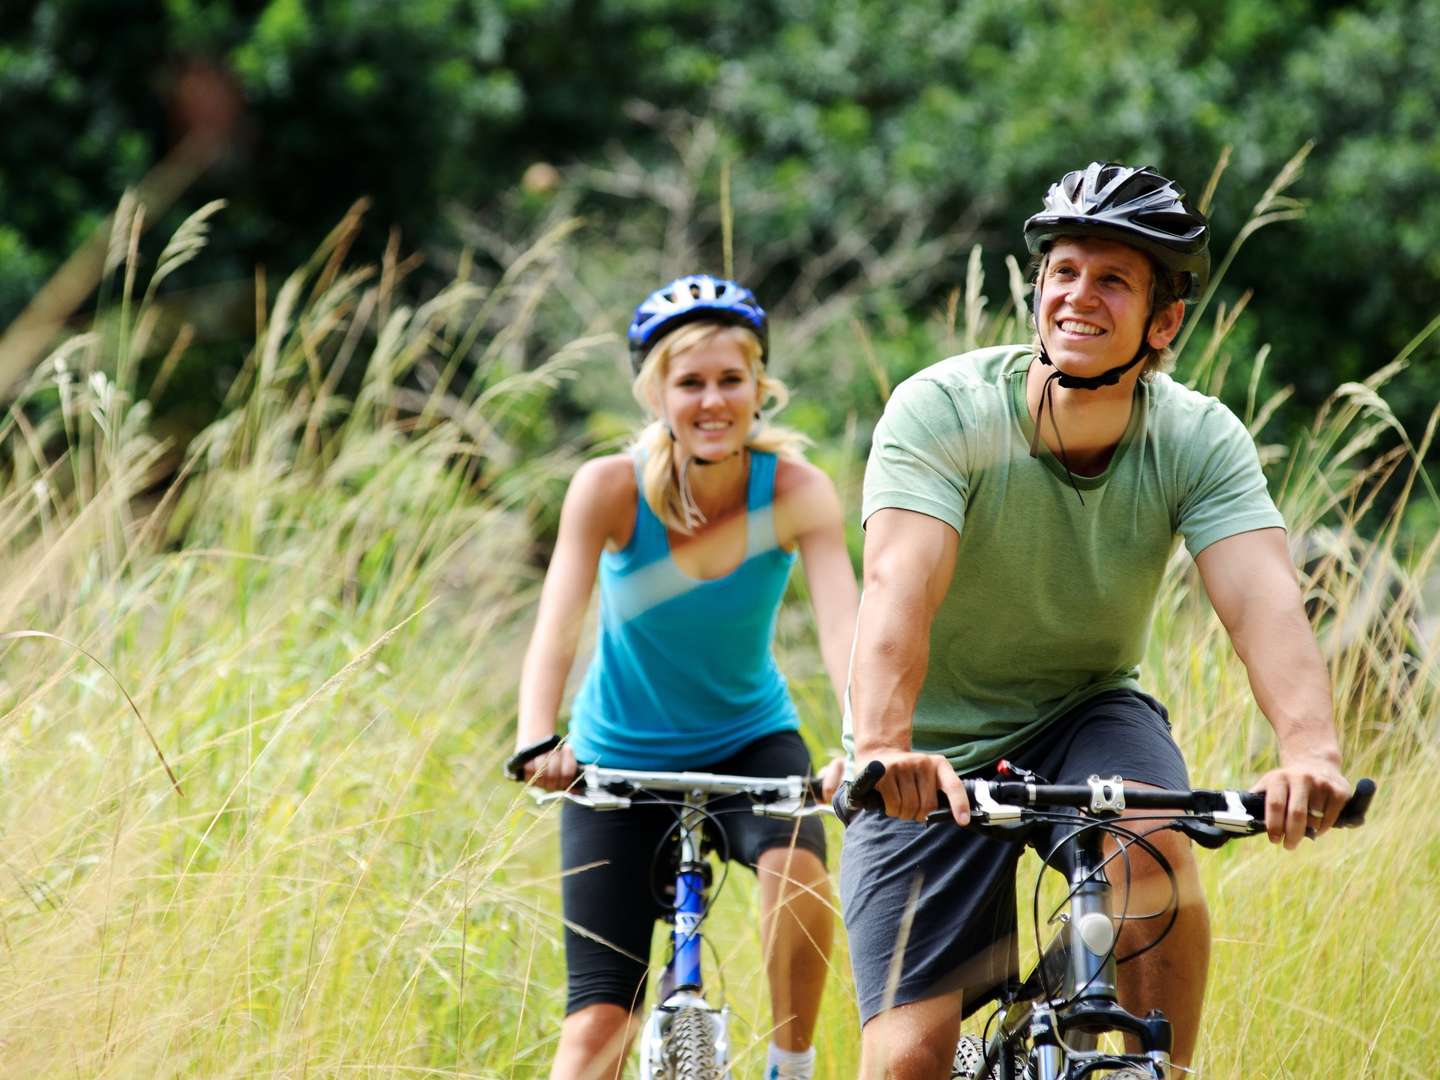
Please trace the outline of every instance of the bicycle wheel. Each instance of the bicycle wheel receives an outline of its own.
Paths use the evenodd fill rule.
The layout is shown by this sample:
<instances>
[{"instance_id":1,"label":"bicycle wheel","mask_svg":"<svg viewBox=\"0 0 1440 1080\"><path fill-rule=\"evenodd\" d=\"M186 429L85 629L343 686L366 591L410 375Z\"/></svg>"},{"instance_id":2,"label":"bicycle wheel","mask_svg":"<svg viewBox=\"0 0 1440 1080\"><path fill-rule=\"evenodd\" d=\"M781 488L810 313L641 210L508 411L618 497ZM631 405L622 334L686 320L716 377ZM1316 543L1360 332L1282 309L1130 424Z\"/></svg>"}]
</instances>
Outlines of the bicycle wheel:
<instances>
[{"instance_id":1,"label":"bicycle wheel","mask_svg":"<svg viewBox=\"0 0 1440 1080\"><path fill-rule=\"evenodd\" d=\"M981 1072L985 1054L985 1044L978 1036L967 1034L960 1037L952 1064L951 1080L994 1080L998 1077L1005 1077L1011 1080L1031 1080L1033 1073L1028 1060L1023 1055L1023 1046L1008 1046L1002 1050L1000 1062L996 1069Z\"/></svg>"},{"instance_id":2,"label":"bicycle wheel","mask_svg":"<svg viewBox=\"0 0 1440 1080\"><path fill-rule=\"evenodd\" d=\"M1009 1069L1009 1076L1019 1080L1032 1080L1035 1074L1029 1058L1011 1051L1006 1051L1003 1060Z\"/></svg>"},{"instance_id":3,"label":"bicycle wheel","mask_svg":"<svg viewBox=\"0 0 1440 1080\"><path fill-rule=\"evenodd\" d=\"M709 1015L703 1010L693 1007L684 1007L675 1014L665 1039L665 1059L668 1064L668 1080L719 1080L720 1070L717 1062L713 1027Z\"/></svg>"},{"instance_id":4,"label":"bicycle wheel","mask_svg":"<svg viewBox=\"0 0 1440 1080\"><path fill-rule=\"evenodd\" d=\"M953 1058L951 1072L951 1080L972 1080L979 1075L980 1068L983 1063L985 1048L983 1040L972 1034L965 1034L960 1036Z\"/></svg>"}]
</instances>

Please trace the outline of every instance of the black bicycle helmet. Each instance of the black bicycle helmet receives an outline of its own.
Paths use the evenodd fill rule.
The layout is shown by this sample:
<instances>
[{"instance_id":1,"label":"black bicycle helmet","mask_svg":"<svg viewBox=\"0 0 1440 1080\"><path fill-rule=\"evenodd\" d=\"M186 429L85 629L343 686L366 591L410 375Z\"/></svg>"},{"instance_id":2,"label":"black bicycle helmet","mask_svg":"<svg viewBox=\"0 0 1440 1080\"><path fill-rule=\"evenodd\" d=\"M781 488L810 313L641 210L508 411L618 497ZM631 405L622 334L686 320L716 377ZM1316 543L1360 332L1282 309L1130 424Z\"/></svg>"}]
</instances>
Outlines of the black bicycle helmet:
<instances>
[{"instance_id":1,"label":"black bicycle helmet","mask_svg":"<svg viewBox=\"0 0 1440 1080\"><path fill-rule=\"evenodd\" d=\"M1202 294L1209 277L1208 224L1205 217L1187 203L1183 189L1148 166L1135 168L1119 164L1093 162L1084 169L1069 172L1047 190L1043 210L1026 220L1023 233L1030 253L1044 252L1055 239L1068 236L1093 236L1118 241L1142 250L1177 275L1185 275L1179 289L1180 299L1195 300Z\"/></svg>"},{"instance_id":2,"label":"black bicycle helmet","mask_svg":"<svg viewBox=\"0 0 1440 1080\"><path fill-rule=\"evenodd\" d=\"M760 343L762 364L768 360L768 317L750 291L736 282L703 274L695 274L676 279L648 296L637 306L627 334L633 375L638 374L652 346L661 336L686 323L703 319L741 326L755 333Z\"/></svg>"}]
</instances>

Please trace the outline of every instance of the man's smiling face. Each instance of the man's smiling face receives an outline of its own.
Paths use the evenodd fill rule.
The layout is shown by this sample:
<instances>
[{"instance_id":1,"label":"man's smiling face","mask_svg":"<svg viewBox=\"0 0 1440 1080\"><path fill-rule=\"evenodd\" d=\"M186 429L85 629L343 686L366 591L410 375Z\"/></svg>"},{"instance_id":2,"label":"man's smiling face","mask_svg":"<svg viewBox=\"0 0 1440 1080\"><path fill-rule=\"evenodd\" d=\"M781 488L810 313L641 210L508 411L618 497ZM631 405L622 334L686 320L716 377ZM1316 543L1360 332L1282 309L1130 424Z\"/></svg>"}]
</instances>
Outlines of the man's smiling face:
<instances>
[{"instance_id":1,"label":"man's smiling face","mask_svg":"<svg viewBox=\"0 0 1440 1080\"><path fill-rule=\"evenodd\" d=\"M1138 351L1150 311L1153 269L1150 258L1134 247L1110 240L1078 237L1057 239L1048 252L1038 286L1041 290L1039 320L1045 347L1052 360L1067 373L1083 377L1094 376L1129 361ZM1151 348L1164 348L1178 331L1183 305L1177 303L1157 313L1147 338Z\"/></svg>"}]
</instances>

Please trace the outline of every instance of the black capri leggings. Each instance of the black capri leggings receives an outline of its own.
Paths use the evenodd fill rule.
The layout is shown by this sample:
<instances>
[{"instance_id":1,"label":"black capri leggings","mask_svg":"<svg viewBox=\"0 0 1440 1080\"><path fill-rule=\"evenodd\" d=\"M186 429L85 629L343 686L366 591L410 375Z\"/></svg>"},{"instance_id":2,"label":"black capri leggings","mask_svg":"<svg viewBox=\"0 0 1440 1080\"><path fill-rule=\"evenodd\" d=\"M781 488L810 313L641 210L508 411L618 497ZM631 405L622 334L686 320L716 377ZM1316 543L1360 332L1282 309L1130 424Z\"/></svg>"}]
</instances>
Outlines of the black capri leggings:
<instances>
[{"instance_id":1,"label":"black capri leggings","mask_svg":"<svg viewBox=\"0 0 1440 1080\"><path fill-rule=\"evenodd\" d=\"M666 913L660 899L673 887L674 810L666 807L639 804L625 811L598 811L566 802L561 818L562 890L568 984L566 1015L591 1004L612 1003L634 1012L643 1000L647 979L649 950L655 922ZM823 828L814 817L794 821L761 817L748 811L749 801L742 795L713 800L706 809L719 817L707 826L707 839L716 850L753 870L764 851L791 846L813 852L824 862L827 853ZM813 766L800 735L790 730L762 737L725 760L702 767L700 771L747 776L809 775Z\"/></svg>"}]
</instances>

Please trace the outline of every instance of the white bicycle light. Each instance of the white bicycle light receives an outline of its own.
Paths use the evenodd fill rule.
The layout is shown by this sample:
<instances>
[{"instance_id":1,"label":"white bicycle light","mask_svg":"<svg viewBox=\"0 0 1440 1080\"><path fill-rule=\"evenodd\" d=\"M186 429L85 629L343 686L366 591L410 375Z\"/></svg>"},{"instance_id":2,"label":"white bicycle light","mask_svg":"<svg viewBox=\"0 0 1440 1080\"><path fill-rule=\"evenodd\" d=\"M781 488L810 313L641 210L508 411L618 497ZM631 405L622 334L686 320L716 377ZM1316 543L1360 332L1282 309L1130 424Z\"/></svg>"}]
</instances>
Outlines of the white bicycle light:
<instances>
[{"instance_id":1,"label":"white bicycle light","mask_svg":"<svg viewBox=\"0 0 1440 1080\"><path fill-rule=\"evenodd\" d=\"M1098 956L1103 956L1109 952L1115 941L1114 924L1108 916L1100 912L1088 912L1079 919L1076 929L1087 949Z\"/></svg>"}]
</instances>

